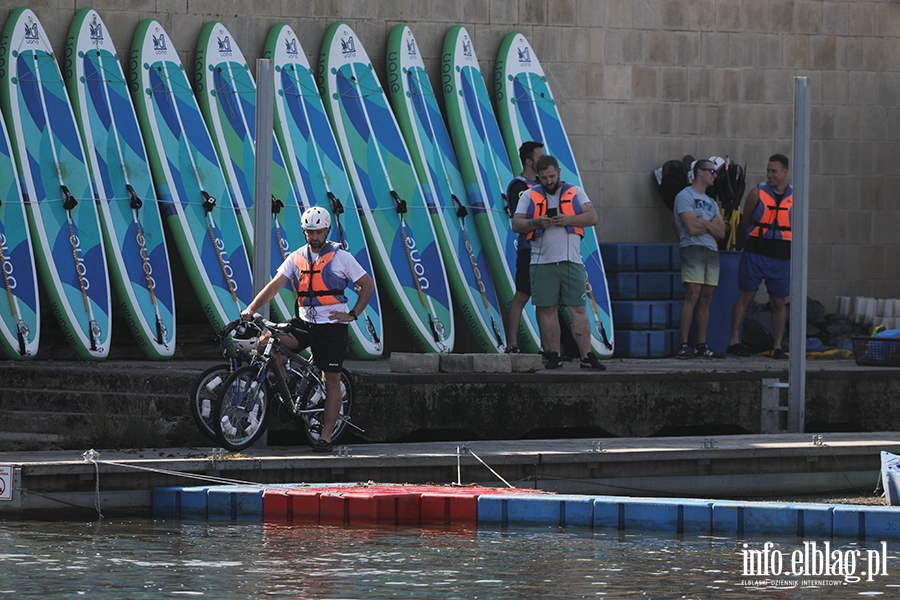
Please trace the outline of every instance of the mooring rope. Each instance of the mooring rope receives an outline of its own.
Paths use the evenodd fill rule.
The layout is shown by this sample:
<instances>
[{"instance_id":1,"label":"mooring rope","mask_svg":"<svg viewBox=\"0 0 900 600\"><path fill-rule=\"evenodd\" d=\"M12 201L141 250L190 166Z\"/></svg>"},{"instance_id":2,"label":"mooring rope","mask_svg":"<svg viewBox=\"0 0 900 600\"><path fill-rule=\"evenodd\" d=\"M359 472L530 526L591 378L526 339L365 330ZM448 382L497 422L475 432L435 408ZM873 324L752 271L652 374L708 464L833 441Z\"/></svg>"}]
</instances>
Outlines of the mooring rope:
<instances>
[{"instance_id":1,"label":"mooring rope","mask_svg":"<svg viewBox=\"0 0 900 600\"><path fill-rule=\"evenodd\" d=\"M464 452L470 454L484 466L494 475L508 487L511 488L515 487L505 479L491 467L467 446L457 446L457 458L458 482L461 486L460 475L461 475L460 470L459 459L461 452Z\"/></svg>"}]
</instances>

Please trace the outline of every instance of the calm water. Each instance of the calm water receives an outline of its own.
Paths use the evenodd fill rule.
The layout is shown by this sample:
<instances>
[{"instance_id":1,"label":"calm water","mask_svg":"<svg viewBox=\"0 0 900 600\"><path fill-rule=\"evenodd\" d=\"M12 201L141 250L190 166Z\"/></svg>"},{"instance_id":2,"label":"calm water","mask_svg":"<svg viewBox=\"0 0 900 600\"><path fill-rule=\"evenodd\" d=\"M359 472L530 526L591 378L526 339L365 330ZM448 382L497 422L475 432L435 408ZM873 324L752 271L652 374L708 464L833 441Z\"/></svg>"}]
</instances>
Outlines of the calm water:
<instances>
[{"instance_id":1,"label":"calm water","mask_svg":"<svg viewBox=\"0 0 900 600\"><path fill-rule=\"evenodd\" d=\"M900 560L891 544L886 548L887 576L832 587L830 581L843 582L843 577L820 578L816 585L781 576L761 586L743 577L743 544L762 550L765 541L718 538L665 539L649 535L620 535L614 532L538 530L410 529L254 524L105 520L99 523L0 522L0 594L13 598L147 598L182 597L235 598L262 597L383 598L443 598L603 597L608 598L817 598L896 597L900 591ZM869 547L846 544L837 548L845 558L872 548L883 550L876 542ZM786 554L803 546L803 540L790 539L775 544Z\"/></svg>"}]
</instances>

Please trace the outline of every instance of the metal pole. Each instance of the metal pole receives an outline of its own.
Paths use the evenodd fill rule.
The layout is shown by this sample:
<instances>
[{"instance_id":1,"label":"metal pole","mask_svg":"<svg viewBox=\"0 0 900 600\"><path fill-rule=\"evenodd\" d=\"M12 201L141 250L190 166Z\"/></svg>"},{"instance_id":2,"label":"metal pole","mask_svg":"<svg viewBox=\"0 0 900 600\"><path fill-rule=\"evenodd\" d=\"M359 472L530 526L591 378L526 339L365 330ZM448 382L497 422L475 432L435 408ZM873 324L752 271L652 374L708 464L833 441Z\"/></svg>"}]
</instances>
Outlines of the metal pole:
<instances>
[{"instance_id":1,"label":"metal pole","mask_svg":"<svg viewBox=\"0 0 900 600\"><path fill-rule=\"evenodd\" d=\"M256 150L254 199L253 272L253 284L256 291L261 290L271 279L270 263L272 218L271 202L272 192L273 137L274 91L274 72L273 61L269 59L257 59ZM258 312L268 319L269 305L259 307Z\"/></svg>"},{"instance_id":2,"label":"metal pole","mask_svg":"<svg viewBox=\"0 0 900 600\"><path fill-rule=\"evenodd\" d=\"M805 428L806 320L808 237L809 178L810 162L810 79L806 77L795 77L793 149L793 197L791 227L791 292L790 315L790 346L788 430L792 433L803 433Z\"/></svg>"}]
</instances>

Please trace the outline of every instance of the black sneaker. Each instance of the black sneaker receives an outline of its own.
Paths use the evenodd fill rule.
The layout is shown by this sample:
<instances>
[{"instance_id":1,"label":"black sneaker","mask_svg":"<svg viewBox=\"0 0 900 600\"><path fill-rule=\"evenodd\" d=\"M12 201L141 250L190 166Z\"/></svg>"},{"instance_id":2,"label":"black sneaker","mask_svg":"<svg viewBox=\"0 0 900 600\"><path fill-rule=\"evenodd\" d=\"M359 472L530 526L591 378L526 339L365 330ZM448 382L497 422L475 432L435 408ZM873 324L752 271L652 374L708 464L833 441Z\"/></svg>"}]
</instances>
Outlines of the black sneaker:
<instances>
[{"instance_id":1,"label":"black sneaker","mask_svg":"<svg viewBox=\"0 0 900 600\"><path fill-rule=\"evenodd\" d=\"M778 348L773 351L773 358L777 360L783 360L788 359L788 355L782 348Z\"/></svg>"},{"instance_id":2,"label":"black sneaker","mask_svg":"<svg viewBox=\"0 0 900 600\"><path fill-rule=\"evenodd\" d=\"M741 343L729 345L726 351L728 354L741 357L748 357L752 356L752 351L748 347Z\"/></svg>"},{"instance_id":3,"label":"black sneaker","mask_svg":"<svg viewBox=\"0 0 900 600\"><path fill-rule=\"evenodd\" d=\"M590 369L602 371L607 369L598 359L593 352L589 352L586 357L582 358L580 362L580 367L583 369Z\"/></svg>"},{"instance_id":4,"label":"black sneaker","mask_svg":"<svg viewBox=\"0 0 900 600\"><path fill-rule=\"evenodd\" d=\"M507 346L505 350L506 355L507 354L520 354L521 351L517 345L513 344L514 345Z\"/></svg>"},{"instance_id":5,"label":"black sneaker","mask_svg":"<svg viewBox=\"0 0 900 600\"><path fill-rule=\"evenodd\" d=\"M332 442L319 438L316 443L312 448L313 452L322 453L328 453L332 452L333 447Z\"/></svg>"},{"instance_id":6,"label":"black sneaker","mask_svg":"<svg viewBox=\"0 0 900 600\"><path fill-rule=\"evenodd\" d=\"M708 347L706 344L698 344L695 353L695 357L710 358L724 358L724 355L721 354Z\"/></svg>"},{"instance_id":7,"label":"black sneaker","mask_svg":"<svg viewBox=\"0 0 900 600\"><path fill-rule=\"evenodd\" d=\"M676 358L683 359L693 358L696 355L692 347L686 343L682 343L679 347L675 355Z\"/></svg>"},{"instance_id":8,"label":"black sneaker","mask_svg":"<svg viewBox=\"0 0 900 600\"><path fill-rule=\"evenodd\" d=\"M543 353L546 359L545 369L556 369L562 367L563 363L558 353L552 351L548 351Z\"/></svg>"}]
</instances>

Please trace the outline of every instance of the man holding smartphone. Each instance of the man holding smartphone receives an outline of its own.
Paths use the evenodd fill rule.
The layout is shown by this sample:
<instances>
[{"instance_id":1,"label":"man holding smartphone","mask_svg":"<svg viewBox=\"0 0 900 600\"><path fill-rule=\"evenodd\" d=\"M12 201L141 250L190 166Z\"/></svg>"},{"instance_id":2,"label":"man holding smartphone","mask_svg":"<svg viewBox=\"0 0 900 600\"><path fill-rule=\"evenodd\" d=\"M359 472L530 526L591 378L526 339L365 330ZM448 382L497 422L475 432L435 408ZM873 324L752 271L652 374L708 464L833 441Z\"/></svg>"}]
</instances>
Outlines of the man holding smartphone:
<instances>
[{"instance_id":1,"label":"man holding smartphone","mask_svg":"<svg viewBox=\"0 0 900 600\"><path fill-rule=\"evenodd\" d=\"M585 227L596 225L598 217L582 187L561 182L558 161L550 155L544 155L538 160L535 168L540 184L521 196L512 221L513 231L527 236L531 244L530 271L533 303L536 309L541 336L547 348L547 369L561 368L563 362L560 355L560 327L557 315L559 304L566 306L572 315L572 332L580 352L582 368L601 370L605 368L591 350L590 326L586 310L586 274L580 249Z\"/></svg>"}]
</instances>

